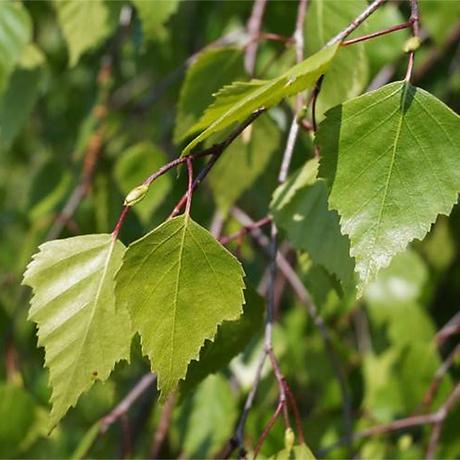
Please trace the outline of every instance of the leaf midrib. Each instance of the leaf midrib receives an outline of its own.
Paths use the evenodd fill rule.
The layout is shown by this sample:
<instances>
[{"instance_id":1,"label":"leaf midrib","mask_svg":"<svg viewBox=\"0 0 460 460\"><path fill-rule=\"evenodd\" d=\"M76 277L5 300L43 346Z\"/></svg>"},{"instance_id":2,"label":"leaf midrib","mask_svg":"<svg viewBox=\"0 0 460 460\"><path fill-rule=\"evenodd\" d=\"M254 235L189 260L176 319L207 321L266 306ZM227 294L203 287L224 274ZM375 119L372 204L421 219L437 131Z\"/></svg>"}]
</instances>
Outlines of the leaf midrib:
<instances>
[{"instance_id":1,"label":"leaf midrib","mask_svg":"<svg viewBox=\"0 0 460 460\"><path fill-rule=\"evenodd\" d=\"M393 149L385 187L380 206L376 227L373 245L370 252L372 256L366 266L366 276L363 284L365 285L368 283L370 274L370 266L373 261L373 257L375 250L375 248L378 244L380 237L380 229L383 217L383 213L393 171L396 155L397 147L401 133L404 116L404 110L409 84L406 82L403 83L403 91L401 103L401 111L396 134L393 146Z\"/></svg>"}]
</instances>

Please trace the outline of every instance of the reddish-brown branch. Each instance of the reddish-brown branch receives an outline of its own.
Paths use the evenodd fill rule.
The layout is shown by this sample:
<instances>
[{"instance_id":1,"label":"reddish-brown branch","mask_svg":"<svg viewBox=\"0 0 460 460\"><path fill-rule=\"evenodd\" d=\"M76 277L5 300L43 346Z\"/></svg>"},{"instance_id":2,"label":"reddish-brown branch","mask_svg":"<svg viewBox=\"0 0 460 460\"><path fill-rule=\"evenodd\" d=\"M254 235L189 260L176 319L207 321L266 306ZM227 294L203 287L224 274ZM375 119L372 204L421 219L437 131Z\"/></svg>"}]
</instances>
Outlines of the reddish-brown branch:
<instances>
[{"instance_id":1,"label":"reddish-brown branch","mask_svg":"<svg viewBox=\"0 0 460 460\"><path fill-rule=\"evenodd\" d=\"M191 206L193 191L193 171L192 160L189 156L187 158L188 183L187 195L185 213L187 215L191 214L190 213Z\"/></svg>"},{"instance_id":2,"label":"reddish-brown branch","mask_svg":"<svg viewBox=\"0 0 460 460\"><path fill-rule=\"evenodd\" d=\"M254 222L254 225L244 226L236 232L230 235L221 237L219 240L221 244L225 245L234 240L239 239L243 237L252 231L256 228L260 228L267 225L271 222L271 216L266 216L258 221Z\"/></svg>"},{"instance_id":3,"label":"reddish-brown branch","mask_svg":"<svg viewBox=\"0 0 460 460\"><path fill-rule=\"evenodd\" d=\"M343 47L349 46L357 43L375 38L381 36L401 30L412 27L413 20L406 21L407 22L393 26L387 28L382 30L371 33L348 40L342 42L341 45Z\"/></svg>"},{"instance_id":4,"label":"reddish-brown branch","mask_svg":"<svg viewBox=\"0 0 460 460\"><path fill-rule=\"evenodd\" d=\"M244 130L248 126L266 110L264 109L260 109L252 114L250 117L233 131L226 140L214 147L214 152L208 162L196 177L192 185L192 192L198 187L208 174L218 160L221 155L225 150ZM178 202L171 213L169 219L174 217L179 214L179 213L186 203L187 197L187 191Z\"/></svg>"},{"instance_id":5,"label":"reddish-brown branch","mask_svg":"<svg viewBox=\"0 0 460 460\"><path fill-rule=\"evenodd\" d=\"M272 415L264 429L262 434L259 439L254 450L253 460L257 460L256 459L265 440L272 428L275 423L281 412L285 408L286 402L280 400L275 411Z\"/></svg>"},{"instance_id":6,"label":"reddish-brown branch","mask_svg":"<svg viewBox=\"0 0 460 460\"><path fill-rule=\"evenodd\" d=\"M163 407L161 414L159 423L157 428L154 434L152 445L150 451L150 458L152 459L159 458L160 452L167 435L172 419L173 412L176 402L176 397L173 393L167 400Z\"/></svg>"}]
</instances>

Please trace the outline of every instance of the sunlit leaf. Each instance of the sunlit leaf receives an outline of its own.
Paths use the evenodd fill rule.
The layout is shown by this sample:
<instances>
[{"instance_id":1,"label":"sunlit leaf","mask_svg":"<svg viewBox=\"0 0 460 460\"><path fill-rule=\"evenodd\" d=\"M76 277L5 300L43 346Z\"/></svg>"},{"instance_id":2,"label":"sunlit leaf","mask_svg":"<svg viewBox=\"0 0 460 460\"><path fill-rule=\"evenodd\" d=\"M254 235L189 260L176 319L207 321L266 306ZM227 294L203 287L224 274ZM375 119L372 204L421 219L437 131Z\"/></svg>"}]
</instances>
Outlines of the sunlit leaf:
<instances>
[{"instance_id":1,"label":"sunlit leaf","mask_svg":"<svg viewBox=\"0 0 460 460\"><path fill-rule=\"evenodd\" d=\"M157 374L159 387L163 398L175 389L180 379L184 378L191 360L198 359L200 350L206 339L213 340L219 324L226 320L235 320L241 315L243 302L243 271L239 262L204 229L187 216L183 215L168 221L129 246L124 258L122 267L117 276L117 302L121 309L130 310L134 329L140 333L143 352L150 358L152 370Z\"/></svg>"},{"instance_id":2,"label":"sunlit leaf","mask_svg":"<svg viewBox=\"0 0 460 460\"><path fill-rule=\"evenodd\" d=\"M106 380L117 361L129 358L131 336L130 319L127 311L119 307L115 308L114 285L114 275L120 266L125 247L107 234L96 234L51 241L41 245L40 250L33 258L26 270L23 283L34 288L29 318L38 324L39 345L45 347L45 361L50 373L50 385L52 389L51 401L53 405L51 413L50 428L54 427L71 406L75 405L80 395L91 387L95 380Z\"/></svg>"},{"instance_id":3,"label":"sunlit leaf","mask_svg":"<svg viewBox=\"0 0 460 460\"><path fill-rule=\"evenodd\" d=\"M425 91L404 82L396 82L347 102L329 111L317 134L317 140L321 150L320 176L326 178L330 187L329 206L340 213L342 231L350 237L352 255L355 259L361 289L373 279L380 268L387 266L394 255L404 249L411 240L424 238L438 214L449 214L457 199L460 188L460 118L439 100Z\"/></svg>"}]
</instances>

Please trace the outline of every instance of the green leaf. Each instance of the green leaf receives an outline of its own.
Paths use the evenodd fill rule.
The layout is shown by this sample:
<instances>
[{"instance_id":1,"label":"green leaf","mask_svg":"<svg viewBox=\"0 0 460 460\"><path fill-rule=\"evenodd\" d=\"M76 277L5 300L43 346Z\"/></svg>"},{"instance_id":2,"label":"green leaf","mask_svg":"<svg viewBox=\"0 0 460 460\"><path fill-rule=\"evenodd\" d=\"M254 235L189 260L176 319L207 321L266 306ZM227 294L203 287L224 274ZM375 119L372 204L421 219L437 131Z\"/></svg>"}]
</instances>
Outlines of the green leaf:
<instances>
[{"instance_id":1,"label":"green leaf","mask_svg":"<svg viewBox=\"0 0 460 460\"><path fill-rule=\"evenodd\" d=\"M128 194L135 187L142 183L147 175L156 171L167 162L167 158L165 154L155 146L148 142L142 142L131 147L119 157L115 165L114 172L115 179L123 193ZM148 222L152 214L161 204L166 197L172 186L171 175L165 174L152 183L147 194L142 201L134 207L134 211L139 215L143 222Z\"/></svg>"},{"instance_id":2,"label":"green leaf","mask_svg":"<svg viewBox=\"0 0 460 460\"><path fill-rule=\"evenodd\" d=\"M12 383L0 383L0 420L3 420L0 424L0 458L14 458L21 450L21 445L27 435L32 429L37 416L37 407L29 393L24 389Z\"/></svg>"},{"instance_id":3,"label":"green leaf","mask_svg":"<svg viewBox=\"0 0 460 460\"><path fill-rule=\"evenodd\" d=\"M103 0L80 1L78 0L54 0L53 4L57 13L57 18L69 50L69 67L76 65L81 56L89 50L95 47L108 37L112 28L110 22L109 12Z\"/></svg>"},{"instance_id":4,"label":"green leaf","mask_svg":"<svg viewBox=\"0 0 460 460\"><path fill-rule=\"evenodd\" d=\"M149 357L152 369L157 375L159 388L163 399L176 388L179 380L184 378L190 361L198 358L200 350L206 339L213 340L219 324L226 320L235 320L241 315L243 300L243 270L239 262L204 229L185 214L168 221L129 246L124 258L122 267L117 275L117 301L121 309L130 311L134 329L140 333L143 352Z\"/></svg>"},{"instance_id":5,"label":"green leaf","mask_svg":"<svg viewBox=\"0 0 460 460\"><path fill-rule=\"evenodd\" d=\"M338 43L336 45L324 48L304 61L296 65L279 77L271 80L253 80L249 82L236 82L221 89L215 96L215 101L206 111L195 125L186 134L191 134L199 131L203 131L184 148L183 155L187 154L199 143L211 135L247 118L251 113L263 107L268 108L278 104L282 99L312 87L320 76L326 72L338 49Z\"/></svg>"},{"instance_id":6,"label":"green leaf","mask_svg":"<svg viewBox=\"0 0 460 460\"><path fill-rule=\"evenodd\" d=\"M208 377L180 407L174 423L179 436L178 443L181 449L188 458L213 458L225 444L231 436L238 414L236 399L228 382L223 376L216 374Z\"/></svg>"},{"instance_id":7,"label":"green leaf","mask_svg":"<svg viewBox=\"0 0 460 460\"><path fill-rule=\"evenodd\" d=\"M207 340L201 349L198 361L192 361L188 367L185 380L180 382L180 389L181 395L188 394L200 382L207 376L216 372L228 365L235 356L243 352L249 343L260 331L263 323L264 305L264 300L259 296L255 290L248 288L246 291L246 302L243 313L240 318L234 321L224 321L219 327L216 335L214 341Z\"/></svg>"},{"instance_id":8,"label":"green leaf","mask_svg":"<svg viewBox=\"0 0 460 460\"><path fill-rule=\"evenodd\" d=\"M313 454L306 444L302 444L295 446L291 449L285 449L277 453L270 458L270 460L315 460L315 456Z\"/></svg>"},{"instance_id":9,"label":"green leaf","mask_svg":"<svg viewBox=\"0 0 460 460\"><path fill-rule=\"evenodd\" d=\"M420 6L420 16L423 22L423 26L427 28L430 35L434 40L438 46L443 44L453 29L458 23L460 12L460 2L449 0L424 0L419 2Z\"/></svg>"},{"instance_id":10,"label":"green leaf","mask_svg":"<svg viewBox=\"0 0 460 460\"><path fill-rule=\"evenodd\" d=\"M273 155L279 146L281 140L279 131L273 121L267 116L263 116L258 119L237 139L227 148L226 152L216 164L209 178L209 182L218 206L223 214L227 213L240 196L254 184L256 180L266 169Z\"/></svg>"},{"instance_id":11,"label":"green leaf","mask_svg":"<svg viewBox=\"0 0 460 460\"><path fill-rule=\"evenodd\" d=\"M214 93L224 86L245 75L242 50L235 48L215 48L202 52L197 59L189 68L182 86L177 110L176 123L174 135L175 142L179 142L186 136L189 129L197 122L201 115L212 102Z\"/></svg>"},{"instance_id":12,"label":"green leaf","mask_svg":"<svg viewBox=\"0 0 460 460\"><path fill-rule=\"evenodd\" d=\"M321 118L326 110L344 101L361 93L366 85L368 77L368 66L364 44L359 43L352 46L340 49L330 67L324 79L317 106L317 115ZM308 53L317 52L332 38L343 29L360 13L368 6L366 0L312 0L309 5L308 19L305 23L305 45ZM366 33L365 24L359 30L359 34Z\"/></svg>"},{"instance_id":13,"label":"green leaf","mask_svg":"<svg viewBox=\"0 0 460 460\"><path fill-rule=\"evenodd\" d=\"M30 17L26 9L19 2L2 1L0 4L0 93L3 91L10 75L30 40L32 32L32 26Z\"/></svg>"},{"instance_id":14,"label":"green leaf","mask_svg":"<svg viewBox=\"0 0 460 460\"><path fill-rule=\"evenodd\" d=\"M7 88L0 103L0 140L2 149L9 149L11 144L26 122L31 112L39 94L42 72L40 68L30 69L32 70L17 69L13 74Z\"/></svg>"},{"instance_id":15,"label":"green leaf","mask_svg":"<svg viewBox=\"0 0 460 460\"><path fill-rule=\"evenodd\" d=\"M157 39L164 40L167 35L167 30L163 25L176 11L179 5L180 0L169 0L165 1L157 0L131 0L135 6L141 20L143 33L146 39Z\"/></svg>"},{"instance_id":16,"label":"green leaf","mask_svg":"<svg viewBox=\"0 0 460 460\"><path fill-rule=\"evenodd\" d=\"M423 238L439 214L449 214L456 201L460 187L460 118L440 101L428 93L405 82L395 82L343 104L329 111L317 134L317 141L321 151L320 175L328 180L330 188L329 205L340 213L342 232L350 236L351 254L355 258L360 290L373 279L380 268L387 266L394 255L404 250L410 241Z\"/></svg>"},{"instance_id":17,"label":"green leaf","mask_svg":"<svg viewBox=\"0 0 460 460\"><path fill-rule=\"evenodd\" d=\"M44 346L46 364L50 371L51 399L53 405L50 422L51 428L55 426L70 407L76 403L80 395L91 387L94 381L107 379L116 362L129 357L131 337L130 319L127 311L119 307L115 307L114 284L114 275L120 266L125 247L109 234L94 234L52 241L42 244L39 253L35 254L24 275L23 283L33 287L33 296L29 316L38 326L39 345Z\"/></svg>"},{"instance_id":18,"label":"green leaf","mask_svg":"<svg viewBox=\"0 0 460 460\"><path fill-rule=\"evenodd\" d=\"M304 167L290 178L274 192L271 208L271 212L277 224L285 231L290 242L298 249L307 251L315 263L322 265L325 269L338 277L344 288L352 289L354 279L354 262L350 255L350 246L348 238L340 233L339 217L336 211L328 209L327 199L328 191L324 180L317 180L318 160L309 160Z\"/></svg>"}]
</instances>

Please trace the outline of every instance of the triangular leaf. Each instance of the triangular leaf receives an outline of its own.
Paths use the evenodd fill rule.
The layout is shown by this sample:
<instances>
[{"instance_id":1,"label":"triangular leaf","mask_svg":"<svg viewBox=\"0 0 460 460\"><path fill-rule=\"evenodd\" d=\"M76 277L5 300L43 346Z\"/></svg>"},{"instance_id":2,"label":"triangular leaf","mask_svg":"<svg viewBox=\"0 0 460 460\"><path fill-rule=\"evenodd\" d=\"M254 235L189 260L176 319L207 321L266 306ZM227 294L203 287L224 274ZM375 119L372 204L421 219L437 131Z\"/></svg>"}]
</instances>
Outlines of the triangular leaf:
<instances>
[{"instance_id":1,"label":"triangular leaf","mask_svg":"<svg viewBox=\"0 0 460 460\"><path fill-rule=\"evenodd\" d=\"M271 211L275 220L280 227L286 231L288 239L297 249L306 250L314 261L339 278L344 288L351 288L353 284L354 261L350 256L350 245L347 237L341 234L337 212L328 209L327 198L327 188L324 180L317 180L318 160L310 160L298 173L289 178L287 182L279 187L274 193L271 205Z\"/></svg>"},{"instance_id":2,"label":"triangular leaf","mask_svg":"<svg viewBox=\"0 0 460 460\"><path fill-rule=\"evenodd\" d=\"M94 234L52 241L42 244L25 271L23 283L33 287L33 294L29 316L38 326L39 345L45 347L46 364L49 369L52 392L51 400L53 404L51 415L51 427L55 426L69 408L75 404L82 393L91 387L94 381L107 379L117 361L129 358L131 335L130 320L127 310L115 307L114 284L114 275L119 268L125 248L109 234Z\"/></svg>"},{"instance_id":3,"label":"triangular leaf","mask_svg":"<svg viewBox=\"0 0 460 460\"><path fill-rule=\"evenodd\" d=\"M393 256L404 249L414 238L423 239L438 214L449 214L456 201L460 187L460 117L432 95L405 82L396 82L347 102L329 111L317 134L317 141L321 150L320 175L328 180L330 187L329 205L341 214L341 230L351 238L351 254L356 260L356 269L360 278L360 289L374 278L379 269L388 265Z\"/></svg>"},{"instance_id":4,"label":"triangular leaf","mask_svg":"<svg viewBox=\"0 0 460 460\"><path fill-rule=\"evenodd\" d=\"M265 81L259 80L254 80L246 83L238 82L224 88L216 94L215 102L208 109L197 123L189 130L189 134L205 129L204 131L185 147L182 154L187 154L199 143L215 133L230 126L234 123L243 120L258 109L271 107L279 103L281 99L295 94L313 86L319 77L326 72L340 45L336 45L324 48L304 61L296 65L279 77L274 79Z\"/></svg>"},{"instance_id":5,"label":"triangular leaf","mask_svg":"<svg viewBox=\"0 0 460 460\"><path fill-rule=\"evenodd\" d=\"M124 257L123 265L117 276L117 301L122 309L129 308L134 327L141 337L143 352L150 358L152 369L157 375L159 388L163 398L176 388L179 380L184 378L190 361L198 358L200 350L206 339L212 340L220 323L225 320L235 320L241 315L243 300L243 270L239 262L204 229L187 216L183 215L164 223L148 234L130 245Z\"/></svg>"}]
</instances>

